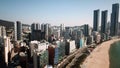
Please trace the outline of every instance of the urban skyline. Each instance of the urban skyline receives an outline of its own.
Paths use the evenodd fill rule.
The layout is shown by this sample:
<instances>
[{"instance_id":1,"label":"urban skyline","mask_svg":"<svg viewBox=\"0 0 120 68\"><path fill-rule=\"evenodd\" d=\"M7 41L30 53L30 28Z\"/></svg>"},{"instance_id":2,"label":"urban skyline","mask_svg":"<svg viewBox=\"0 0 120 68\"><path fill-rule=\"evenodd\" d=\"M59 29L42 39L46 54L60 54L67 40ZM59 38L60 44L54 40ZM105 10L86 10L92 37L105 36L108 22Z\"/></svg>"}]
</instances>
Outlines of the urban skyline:
<instances>
[{"instance_id":1,"label":"urban skyline","mask_svg":"<svg viewBox=\"0 0 120 68\"><path fill-rule=\"evenodd\" d=\"M24 0L18 1L13 0L11 1L4 1L2 0L0 3L1 4L0 9L1 9L0 14L1 15L0 18L4 20L7 20L15 22L16 21L21 21L23 23L28 24L32 24L34 22L41 23L39 24L44 23L49 23L53 25L57 25L64 24L68 26L73 26L73 25L77 26L79 25L90 24L88 25L93 26L93 10L98 9L100 9L100 18L101 18L101 11L106 10L108 10L108 21L110 21L110 15L112 11L111 4L115 3L119 3L120 1L120 0L108 0L96 1L98 0L86 1L78 0L74 1L70 0L69 1L67 0L66 0L62 1L64 0L56 1L55 0L49 1L48 0L42 1L44 0L36 1L38 0L34 1L22 1ZM101 19L100 19L99 23L99 27L101 23ZM120 18L119 19L120 21Z\"/></svg>"},{"instance_id":2,"label":"urban skyline","mask_svg":"<svg viewBox=\"0 0 120 68\"><path fill-rule=\"evenodd\" d=\"M86 68L110 68L120 68L119 61L114 61L119 59L115 57L119 57L120 51L118 51L120 47L118 43L117 46L113 47L114 43L116 44L117 40L120 44L120 31L119 10L119 2L116 3L111 3L112 10L103 9L99 8L92 10L91 14L92 13L93 13L91 16L93 25L86 23L77 23L79 22L74 23L74 21L78 21L76 19L76 15L74 17L74 13L75 13L80 11L72 10L74 11L71 10L71 12L67 9L63 10L63 12L60 11L59 13L63 13L64 12L69 11L68 15L68 18L70 15L74 19L69 19L70 22L72 20L73 24L73 27L69 26L69 23L59 23L59 26L57 25L59 21L56 20L56 18L55 18L56 22L51 23L47 22L36 22L37 20L33 22L31 23L33 24L28 23L24 23L23 20L17 20L14 22L10 22L13 20L8 21L7 17L6 20L0 20L0 68L50 68L83 68L83 66ZM94 62L96 63L91 64L91 62L89 63L88 59L94 59L90 61ZM112 48L118 48L114 51L110 52ZM79 3L71 1L70 5L71 4ZM52 13L51 15L55 15L58 16L62 14L56 15L56 13ZM20 11L18 10L21 8L17 8L17 6L16 5L16 11ZM66 0L63 6L66 8ZM87 11L86 13L85 11L83 15L87 15ZM66 17L65 19L64 17L64 21L67 21ZM110 22L108 18L108 17L110 16ZM23 3L19 6L22 7ZM76 9L75 5L73 9L74 9ZM21 11L19 12L23 11L24 6ZM59 17L57 18L61 19L63 18ZM116 52L116 55L112 55L110 54L115 54ZM20 1L14 1L17 2L22 2ZM53 7L58 7L54 5ZM85 63L89 64L91 65L85 65L87 64ZM92 29L91 25L92 26L94 27ZM28 16L30 12L28 12ZM78 17L80 16L78 13ZM8 12L10 11L5 10ZM26 12L29 11L28 9ZM17 12L14 14L19 13ZM82 19L81 17L79 20ZM108 13L111 12L111 14ZM26 16L26 15L27 14L23 15ZM21 3L17 4L18 5ZM43 4L45 3L40 3ZM61 3L60 6L61 8ZM52 18L54 17L49 17ZM102 56L105 55L107 56ZM113 67L116 66L118 67Z\"/></svg>"}]
</instances>

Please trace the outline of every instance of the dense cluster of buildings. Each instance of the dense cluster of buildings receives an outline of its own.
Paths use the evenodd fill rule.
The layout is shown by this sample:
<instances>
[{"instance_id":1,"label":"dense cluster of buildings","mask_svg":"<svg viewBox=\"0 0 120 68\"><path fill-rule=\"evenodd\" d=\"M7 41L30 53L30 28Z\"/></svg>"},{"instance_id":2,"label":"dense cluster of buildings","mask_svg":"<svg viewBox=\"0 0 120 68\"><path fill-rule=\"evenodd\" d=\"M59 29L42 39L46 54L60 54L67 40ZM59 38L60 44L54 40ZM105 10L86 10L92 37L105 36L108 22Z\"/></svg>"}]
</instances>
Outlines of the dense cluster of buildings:
<instances>
[{"instance_id":1,"label":"dense cluster of buildings","mask_svg":"<svg viewBox=\"0 0 120 68\"><path fill-rule=\"evenodd\" d=\"M75 51L77 49L88 46L94 43L97 44L98 44L104 41L111 39L111 37L119 36L120 34L120 24L118 20L119 18L119 4L117 3L112 5L112 10L110 22L108 22L108 11L106 10L102 11L101 14L101 27L99 27L100 15L100 9L94 10L93 21L93 28L91 27L87 24L85 24L81 26L68 27L63 24L62 24L59 26L51 26L51 24L45 23L42 24L36 23L31 24L31 26L26 24L23 24L19 21L15 22L15 23L2 20L0 20L0 60L0 64L3 64L3 66L13 67L20 66L24 68L42 68L46 66L46 65L50 65L53 66L59 64L63 57L68 55ZM7 25L2 22L8 23ZM9 23L10 23L10 26L8 25ZM24 65L23 63L24 61ZM1 59L2 58L4 59Z\"/></svg>"}]
</instances>

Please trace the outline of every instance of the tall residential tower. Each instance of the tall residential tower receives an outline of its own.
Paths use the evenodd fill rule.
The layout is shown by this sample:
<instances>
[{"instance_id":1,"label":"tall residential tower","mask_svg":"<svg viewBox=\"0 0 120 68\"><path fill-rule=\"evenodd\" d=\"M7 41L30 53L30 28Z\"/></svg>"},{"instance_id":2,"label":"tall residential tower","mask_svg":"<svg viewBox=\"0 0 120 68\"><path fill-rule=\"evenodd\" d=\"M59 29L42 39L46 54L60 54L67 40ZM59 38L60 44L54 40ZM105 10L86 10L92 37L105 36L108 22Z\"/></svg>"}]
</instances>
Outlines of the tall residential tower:
<instances>
[{"instance_id":1,"label":"tall residential tower","mask_svg":"<svg viewBox=\"0 0 120 68\"><path fill-rule=\"evenodd\" d=\"M112 10L111 17L111 21L110 34L112 36L116 36L118 31L118 25L119 13L119 5L120 4L116 3L112 5Z\"/></svg>"},{"instance_id":2,"label":"tall residential tower","mask_svg":"<svg viewBox=\"0 0 120 68\"><path fill-rule=\"evenodd\" d=\"M41 32L40 28L41 30L40 25L39 23L34 23L32 24L31 25L31 40L35 40L40 41L41 39Z\"/></svg>"},{"instance_id":3,"label":"tall residential tower","mask_svg":"<svg viewBox=\"0 0 120 68\"><path fill-rule=\"evenodd\" d=\"M101 10L97 9L99 10L94 10L94 14L93 23L93 31L98 31L99 29L98 30L99 26L99 11Z\"/></svg>"},{"instance_id":4,"label":"tall residential tower","mask_svg":"<svg viewBox=\"0 0 120 68\"><path fill-rule=\"evenodd\" d=\"M106 10L104 11L102 11L101 18L101 33L106 33L107 29L107 25L106 27L107 23L107 17L108 11Z\"/></svg>"},{"instance_id":5,"label":"tall residential tower","mask_svg":"<svg viewBox=\"0 0 120 68\"><path fill-rule=\"evenodd\" d=\"M16 24L16 28L17 36L17 40L21 40L22 38L22 25L20 21L17 21Z\"/></svg>"}]
</instances>

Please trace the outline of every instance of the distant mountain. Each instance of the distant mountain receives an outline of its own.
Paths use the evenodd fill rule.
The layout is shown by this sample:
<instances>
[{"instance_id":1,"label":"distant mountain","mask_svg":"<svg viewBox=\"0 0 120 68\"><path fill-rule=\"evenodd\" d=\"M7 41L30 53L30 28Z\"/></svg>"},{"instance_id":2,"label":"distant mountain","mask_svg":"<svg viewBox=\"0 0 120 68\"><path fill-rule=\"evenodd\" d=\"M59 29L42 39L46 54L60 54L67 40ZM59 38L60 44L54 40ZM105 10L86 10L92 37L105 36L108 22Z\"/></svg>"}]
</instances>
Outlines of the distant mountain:
<instances>
[{"instance_id":1,"label":"distant mountain","mask_svg":"<svg viewBox=\"0 0 120 68\"><path fill-rule=\"evenodd\" d=\"M28 24L22 24L22 26L31 26Z\"/></svg>"},{"instance_id":2,"label":"distant mountain","mask_svg":"<svg viewBox=\"0 0 120 68\"><path fill-rule=\"evenodd\" d=\"M14 28L14 22L4 20L0 20L0 26L5 26L8 30L10 28Z\"/></svg>"}]
</instances>

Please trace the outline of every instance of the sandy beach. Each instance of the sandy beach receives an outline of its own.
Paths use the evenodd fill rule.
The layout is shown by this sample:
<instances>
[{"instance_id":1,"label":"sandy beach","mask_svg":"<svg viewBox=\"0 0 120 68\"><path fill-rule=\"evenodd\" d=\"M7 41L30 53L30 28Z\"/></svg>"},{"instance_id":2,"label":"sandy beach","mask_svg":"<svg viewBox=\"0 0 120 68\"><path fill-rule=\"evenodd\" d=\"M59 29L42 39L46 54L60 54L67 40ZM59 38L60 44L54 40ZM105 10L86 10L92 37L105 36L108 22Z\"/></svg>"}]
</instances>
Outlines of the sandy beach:
<instances>
[{"instance_id":1,"label":"sandy beach","mask_svg":"<svg viewBox=\"0 0 120 68\"><path fill-rule=\"evenodd\" d=\"M109 68L109 49L111 44L119 40L120 40L120 39L115 39L108 41L104 42L95 48L91 54L87 57L83 63L82 68Z\"/></svg>"}]
</instances>

